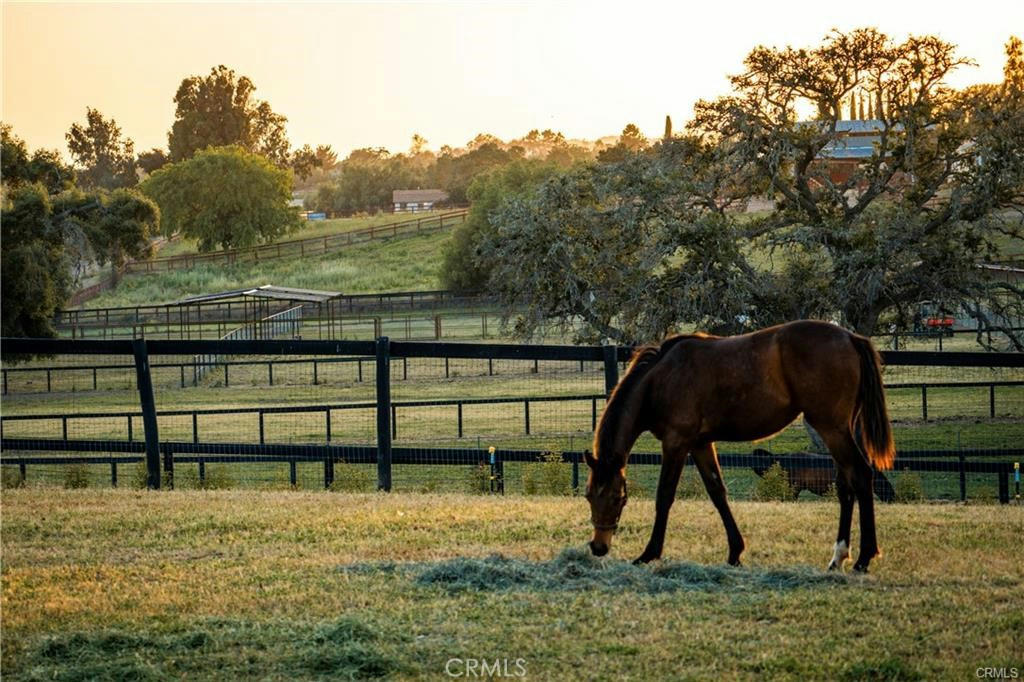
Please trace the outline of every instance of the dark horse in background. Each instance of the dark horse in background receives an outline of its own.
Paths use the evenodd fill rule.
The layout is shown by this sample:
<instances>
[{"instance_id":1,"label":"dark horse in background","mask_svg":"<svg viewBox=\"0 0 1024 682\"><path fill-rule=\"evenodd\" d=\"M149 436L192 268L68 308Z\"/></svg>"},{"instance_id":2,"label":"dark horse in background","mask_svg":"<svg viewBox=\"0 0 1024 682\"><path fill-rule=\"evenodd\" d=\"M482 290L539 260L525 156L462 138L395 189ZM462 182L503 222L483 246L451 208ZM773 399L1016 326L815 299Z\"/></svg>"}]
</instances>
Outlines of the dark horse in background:
<instances>
[{"instance_id":1,"label":"dark horse in background","mask_svg":"<svg viewBox=\"0 0 1024 682\"><path fill-rule=\"evenodd\" d=\"M804 466L788 461L762 449L755 449L752 455L760 461L750 467L762 479L772 464L778 463L785 475L794 499L798 498L801 491L806 490L820 496L827 495L835 482L836 473L830 456L813 453L798 453L798 458L802 460L808 459L826 461L830 466ZM873 475L873 490L882 502L892 502L895 498L894 489L883 473L874 470Z\"/></svg>"},{"instance_id":2,"label":"dark horse in background","mask_svg":"<svg viewBox=\"0 0 1024 682\"><path fill-rule=\"evenodd\" d=\"M590 468L586 496L590 504L594 533L590 548L596 556L606 555L627 499L626 467L630 451L641 433L649 430L661 441L663 458L656 498L656 514L650 541L635 563L645 563L661 557L668 516L687 455L692 455L709 495L724 523L729 545L728 564L738 565L745 546L728 504L714 443L718 441L749 441L763 439L783 429L801 414L821 434L837 466L836 488L840 506L838 534L829 568L838 569L849 555L850 531L854 499L860 510L860 552L854 569L867 572L870 560L878 554L872 491L872 467L891 469L895 453L882 384L880 360L869 340L827 322L798 321L735 337L718 337L700 334L671 337L659 345L637 349L627 371L611 395L595 434L593 454L585 457ZM854 433L859 425L862 437L859 443Z\"/></svg>"}]
</instances>

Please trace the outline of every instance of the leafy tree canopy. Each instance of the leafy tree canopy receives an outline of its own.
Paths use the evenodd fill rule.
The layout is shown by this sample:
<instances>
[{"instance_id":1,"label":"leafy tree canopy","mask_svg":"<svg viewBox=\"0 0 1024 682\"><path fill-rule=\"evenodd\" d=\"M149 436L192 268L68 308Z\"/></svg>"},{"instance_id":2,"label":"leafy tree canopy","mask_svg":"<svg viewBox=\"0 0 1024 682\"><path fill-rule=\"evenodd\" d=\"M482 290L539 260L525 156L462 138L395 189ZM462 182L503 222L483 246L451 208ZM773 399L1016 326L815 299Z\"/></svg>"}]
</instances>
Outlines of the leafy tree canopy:
<instances>
[{"instance_id":1,"label":"leafy tree canopy","mask_svg":"<svg viewBox=\"0 0 1024 682\"><path fill-rule=\"evenodd\" d=\"M5 187L16 187L26 183L41 183L48 192L56 193L75 185L76 177L74 170L63 162L56 150L37 150L30 155L24 142L14 134L10 125L0 123L0 165L0 176Z\"/></svg>"},{"instance_id":2,"label":"leafy tree canopy","mask_svg":"<svg viewBox=\"0 0 1024 682\"><path fill-rule=\"evenodd\" d=\"M105 119L99 110L87 108L86 124L73 123L66 137L69 150L75 163L82 169L78 176L80 184L87 189L113 189L137 185L136 166L133 141L127 138L122 138L121 130L114 119Z\"/></svg>"},{"instance_id":3,"label":"leafy tree canopy","mask_svg":"<svg viewBox=\"0 0 1024 682\"><path fill-rule=\"evenodd\" d=\"M508 164L478 176L472 181L466 193L471 203L470 213L465 222L456 228L451 240L445 247L440 273L443 286L449 289L466 292L479 292L485 288L490 272L488 263L478 260L477 253L487 234L494 232L488 217L499 207L503 201L532 192L542 181L558 172L559 168L556 164L534 160L515 160Z\"/></svg>"},{"instance_id":4,"label":"leafy tree canopy","mask_svg":"<svg viewBox=\"0 0 1024 682\"><path fill-rule=\"evenodd\" d=\"M286 117L273 111L267 102L254 98L256 87L248 77L236 75L235 71L221 65L211 69L207 76L190 76L182 81L174 98L176 107L174 123L168 136L170 161L178 162L191 158L197 151L210 147L237 145L250 152L264 156L282 168L289 164L289 143L285 132Z\"/></svg>"},{"instance_id":5,"label":"leafy tree canopy","mask_svg":"<svg viewBox=\"0 0 1024 682\"><path fill-rule=\"evenodd\" d=\"M154 203L133 190L119 189L111 193L101 190L85 193L75 188L52 196L41 183L25 183L4 192L2 228L2 300L3 336L51 337L56 335L52 323L54 312L66 303L73 280L72 274L88 261L119 264L127 257L142 257L148 255L151 236L159 225L159 211Z\"/></svg>"},{"instance_id":6,"label":"leafy tree canopy","mask_svg":"<svg viewBox=\"0 0 1024 682\"><path fill-rule=\"evenodd\" d=\"M518 321L519 331L527 335L549 321L576 325L581 337L634 342L656 340L677 325L696 325L725 333L797 317L827 317L865 334L889 324L906 329L919 302L928 299L968 309L993 328L1006 328L1023 313L1021 289L979 266L998 256L1000 239L1020 239L1024 181L1024 105L1011 77L999 88L954 91L944 83L950 71L965 62L950 45L932 36L912 37L899 44L871 28L846 33L834 32L818 48L755 48L745 60L745 72L732 77L732 95L698 104L687 135L662 142L648 154L632 155L601 167L581 168L545 183L533 198L508 201L490 216L495 229L479 251L491 267L490 287L525 313ZM869 154L837 167L835 150L848 146L841 108L854 92L872 101L878 129ZM752 197L768 197L774 208L753 218L735 211ZM818 112L810 120L797 111Z\"/></svg>"},{"instance_id":7,"label":"leafy tree canopy","mask_svg":"<svg viewBox=\"0 0 1024 682\"><path fill-rule=\"evenodd\" d=\"M597 161L604 163L614 163L624 161L628 156L643 152L648 146L648 141L635 124L629 123L624 128L616 145L602 150L597 154Z\"/></svg>"},{"instance_id":8,"label":"leafy tree canopy","mask_svg":"<svg viewBox=\"0 0 1024 682\"><path fill-rule=\"evenodd\" d=\"M364 148L355 150L336 167L334 179L320 186L312 203L314 208L337 213L349 213L381 210L392 206L392 190L418 187L422 182L422 171L401 154L393 156L384 148Z\"/></svg>"},{"instance_id":9,"label":"leafy tree canopy","mask_svg":"<svg viewBox=\"0 0 1024 682\"><path fill-rule=\"evenodd\" d=\"M154 172L170 162L169 155L163 150L158 148L154 148L150 150L139 154L137 160L137 166L143 170L148 175L152 175Z\"/></svg>"},{"instance_id":10,"label":"leafy tree canopy","mask_svg":"<svg viewBox=\"0 0 1024 682\"><path fill-rule=\"evenodd\" d=\"M170 164L157 171L142 184L143 191L160 205L163 232L168 236L177 232L198 242L201 251L247 247L272 241L298 226L298 215L287 205L291 197L292 173L275 166L263 156L234 145L210 148L199 152L188 160Z\"/></svg>"}]
</instances>

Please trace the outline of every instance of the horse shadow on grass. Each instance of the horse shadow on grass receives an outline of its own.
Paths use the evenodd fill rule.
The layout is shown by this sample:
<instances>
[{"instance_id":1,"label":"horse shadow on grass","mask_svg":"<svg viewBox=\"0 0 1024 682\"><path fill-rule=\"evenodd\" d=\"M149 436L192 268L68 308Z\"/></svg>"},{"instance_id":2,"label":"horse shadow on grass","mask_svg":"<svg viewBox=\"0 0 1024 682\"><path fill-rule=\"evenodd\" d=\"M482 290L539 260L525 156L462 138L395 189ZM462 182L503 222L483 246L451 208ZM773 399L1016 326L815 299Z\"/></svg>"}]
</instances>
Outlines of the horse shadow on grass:
<instances>
[{"instance_id":1,"label":"horse shadow on grass","mask_svg":"<svg viewBox=\"0 0 1024 682\"><path fill-rule=\"evenodd\" d=\"M586 549L567 548L549 561L533 561L494 555L484 558L459 557L440 561L406 562L362 562L340 566L339 571L348 575L375 575L391 573L404 575L418 586L440 588L448 592L543 591L629 591L652 594L681 591L772 591L845 585L851 581L845 574L802 567L759 569L706 565L690 562L664 561L646 565L634 565L627 561L594 558Z\"/></svg>"}]
</instances>

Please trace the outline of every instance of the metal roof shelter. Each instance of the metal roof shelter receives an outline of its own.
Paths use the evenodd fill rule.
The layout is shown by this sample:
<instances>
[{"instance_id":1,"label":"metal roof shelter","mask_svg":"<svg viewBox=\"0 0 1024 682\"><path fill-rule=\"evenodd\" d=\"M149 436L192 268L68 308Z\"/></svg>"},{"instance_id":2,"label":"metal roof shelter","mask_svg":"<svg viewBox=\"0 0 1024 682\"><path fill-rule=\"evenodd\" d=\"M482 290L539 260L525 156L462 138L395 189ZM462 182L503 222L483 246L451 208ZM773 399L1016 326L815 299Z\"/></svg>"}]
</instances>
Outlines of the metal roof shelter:
<instances>
[{"instance_id":1,"label":"metal roof shelter","mask_svg":"<svg viewBox=\"0 0 1024 682\"><path fill-rule=\"evenodd\" d=\"M245 297L291 301L306 303L321 303L341 297L343 293L337 292L264 285L259 287L247 289L240 289L188 297L176 302L175 305L190 305Z\"/></svg>"},{"instance_id":2,"label":"metal roof shelter","mask_svg":"<svg viewBox=\"0 0 1024 682\"><path fill-rule=\"evenodd\" d=\"M262 338L264 322L274 315L282 313L293 308L315 306L317 319L323 318L325 302L327 315L328 330L333 322L333 308L329 303L343 296L341 292L327 291L267 285L253 288L239 289L187 297L169 305L187 311L195 306L198 320L202 319L201 306L227 303L229 317L231 301L239 301L242 305L244 325L252 325L257 338ZM294 312L301 318L301 311ZM323 333L318 324L318 333ZM274 304L284 304L284 308Z\"/></svg>"}]
</instances>

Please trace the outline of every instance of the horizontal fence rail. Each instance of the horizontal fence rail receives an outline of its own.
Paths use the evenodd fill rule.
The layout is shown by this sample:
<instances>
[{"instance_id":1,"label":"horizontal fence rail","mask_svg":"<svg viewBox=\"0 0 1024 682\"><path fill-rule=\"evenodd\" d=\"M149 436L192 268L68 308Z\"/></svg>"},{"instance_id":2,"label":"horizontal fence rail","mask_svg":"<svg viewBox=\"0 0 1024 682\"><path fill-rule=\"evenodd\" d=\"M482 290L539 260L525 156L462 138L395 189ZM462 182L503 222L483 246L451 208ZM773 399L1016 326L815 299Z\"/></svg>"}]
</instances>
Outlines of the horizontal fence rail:
<instances>
[{"instance_id":1,"label":"horizontal fence rail","mask_svg":"<svg viewBox=\"0 0 1024 682\"><path fill-rule=\"evenodd\" d=\"M515 481L526 491L554 481L572 491L579 488L580 443L589 443L605 402L633 351L625 347L393 341L320 341L292 339L297 318L285 315L269 321L283 338L247 338L232 340L125 340L3 339L5 407L1 420L4 474L15 467L22 482L56 466L109 467L111 484L125 481L126 472L143 473L149 487L175 486L175 465L179 484L208 484L227 468L295 485L304 481L332 487L376 479L379 489L414 486L428 491L447 475L466 478L476 490L502 492ZM897 471L879 474L882 498L919 471L933 494L956 500L984 492L1007 502L1023 443L1024 354L882 351L889 396L900 405L894 428L909 437L924 429L929 438L898 443ZM723 443L720 460L728 475L753 486L756 467L772 463L835 475L831 458L801 454L794 434L773 453ZM648 445L639 445L630 460L642 482L661 459ZM7 384L35 372L38 392L44 375L52 396L37 397ZM87 376L85 390L59 391L64 373ZM109 386L101 378L119 371L126 384ZM132 409L111 409L103 405L123 403L138 390ZM38 356L72 357L78 364L64 365ZM922 381L920 368L936 368L935 377ZM186 374L204 367L208 381ZM946 414L965 415L948 427ZM327 370L350 367L343 378ZM350 398L322 400L339 391ZM493 453L483 445L498 443ZM143 377L151 393L147 402Z\"/></svg>"}]
</instances>

